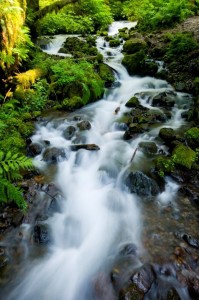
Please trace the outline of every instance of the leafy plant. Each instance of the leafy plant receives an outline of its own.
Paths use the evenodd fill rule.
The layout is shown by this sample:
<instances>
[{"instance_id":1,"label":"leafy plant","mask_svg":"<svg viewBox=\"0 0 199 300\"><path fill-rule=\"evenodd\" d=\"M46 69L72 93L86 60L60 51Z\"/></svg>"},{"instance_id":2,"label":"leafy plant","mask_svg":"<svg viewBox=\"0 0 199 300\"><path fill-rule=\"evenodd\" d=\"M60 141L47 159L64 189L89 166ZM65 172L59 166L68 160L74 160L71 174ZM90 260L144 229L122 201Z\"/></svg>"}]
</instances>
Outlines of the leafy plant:
<instances>
[{"instance_id":1,"label":"leafy plant","mask_svg":"<svg viewBox=\"0 0 199 300\"><path fill-rule=\"evenodd\" d=\"M29 170L33 168L32 159L28 158L25 156L18 153L13 154L10 150L6 154L2 151L0 151L0 201L7 202L14 201L17 205L19 207L23 209L24 209L28 206L27 205L23 197L22 190L17 186L16 185L16 181L22 179L21 171L27 169Z\"/></svg>"}]
</instances>

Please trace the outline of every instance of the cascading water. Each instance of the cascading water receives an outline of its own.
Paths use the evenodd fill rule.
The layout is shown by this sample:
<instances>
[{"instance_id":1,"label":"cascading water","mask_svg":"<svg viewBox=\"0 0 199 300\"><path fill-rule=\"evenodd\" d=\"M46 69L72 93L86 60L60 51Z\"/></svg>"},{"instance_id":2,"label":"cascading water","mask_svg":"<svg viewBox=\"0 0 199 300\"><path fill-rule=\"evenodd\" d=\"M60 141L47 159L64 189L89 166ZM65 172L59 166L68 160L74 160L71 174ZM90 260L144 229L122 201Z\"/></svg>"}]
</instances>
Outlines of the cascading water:
<instances>
[{"instance_id":1,"label":"cascading water","mask_svg":"<svg viewBox=\"0 0 199 300\"><path fill-rule=\"evenodd\" d=\"M161 125L128 143L121 138L125 131L116 129L115 122L129 109L124 105L134 94L146 91L153 91L165 89L173 90L167 82L149 77L142 78L130 77L125 69L121 64L122 55L121 48L108 48L103 38L99 37L97 41L98 48L104 56L107 62L116 72L116 78L118 82L118 87L109 90L103 99L76 112L83 119L89 120L91 124L91 129L83 133L79 132L79 141L87 144L94 143L100 147L99 151L93 151L80 150L76 152L70 151L70 146L75 140L66 140L63 136L63 130L70 125L74 126L78 123L74 120L75 113L57 121L49 121L47 125L42 123L37 125L37 132L32 138L33 142L49 141L51 146L67 149L67 159L58 163L57 175L54 180L63 193L63 198L60 202L61 212L56 213L45 222L50 228L51 241L48 254L32 266L31 262L23 278L6 299L25 300L56 300L89 300L100 299L100 295L95 294L94 287L97 283L99 274L108 273L114 264L120 251L126 245L135 245L138 253L142 256L143 248L141 242L142 219L138 199L125 188L122 182L122 175L129 166L132 156L140 141L149 141L154 140ZM165 203L176 195L176 187L168 178L167 188L164 194L160 195L157 201L160 205ZM176 108L172 110L174 123L169 124L176 128L180 127L183 122ZM134 165L142 164L143 153L138 150L134 159ZM127 26L121 22L117 23L110 28L110 34L116 33L117 29ZM36 164L44 170L47 166L42 160L42 154L36 158ZM140 265L139 259L132 259L128 264L132 270ZM140 98L141 104L152 109L148 99ZM115 299L110 289L109 294L106 299ZM49 50L51 54L58 51L53 46ZM116 107L120 107L118 114L114 114Z\"/></svg>"}]
</instances>

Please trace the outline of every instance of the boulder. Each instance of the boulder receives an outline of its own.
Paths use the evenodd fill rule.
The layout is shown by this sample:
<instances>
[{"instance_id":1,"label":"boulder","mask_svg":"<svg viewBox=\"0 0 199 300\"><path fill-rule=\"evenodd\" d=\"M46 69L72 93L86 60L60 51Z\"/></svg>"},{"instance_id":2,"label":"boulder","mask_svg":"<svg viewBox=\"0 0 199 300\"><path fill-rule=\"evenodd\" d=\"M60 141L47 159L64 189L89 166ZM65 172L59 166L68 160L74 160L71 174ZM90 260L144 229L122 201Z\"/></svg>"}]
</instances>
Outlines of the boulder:
<instances>
[{"instance_id":1,"label":"boulder","mask_svg":"<svg viewBox=\"0 0 199 300\"><path fill-rule=\"evenodd\" d=\"M74 126L68 126L63 132L63 134L62 134L65 139L69 140L75 135L76 129Z\"/></svg>"},{"instance_id":2,"label":"boulder","mask_svg":"<svg viewBox=\"0 0 199 300\"><path fill-rule=\"evenodd\" d=\"M109 46L112 47L118 47L120 44L121 43L119 39L113 39L109 40Z\"/></svg>"},{"instance_id":3,"label":"boulder","mask_svg":"<svg viewBox=\"0 0 199 300\"><path fill-rule=\"evenodd\" d=\"M42 150L42 145L39 143L31 143L28 147L28 154L32 157L34 157L40 154L41 154Z\"/></svg>"},{"instance_id":4,"label":"boulder","mask_svg":"<svg viewBox=\"0 0 199 300\"><path fill-rule=\"evenodd\" d=\"M140 148L142 152L146 154L156 154L158 149L156 144L153 142L140 142L139 145L139 150Z\"/></svg>"},{"instance_id":5,"label":"boulder","mask_svg":"<svg viewBox=\"0 0 199 300\"><path fill-rule=\"evenodd\" d=\"M191 169L191 168L193 164L196 160L197 159L197 155L195 151L194 151L189 147L186 146L182 144L178 144L174 149L172 153L172 157L175 162L178 166L188 168L186 169Z\"/></svg>"},{"instance_id":6,"label":"boulder","mask_svg":"<svg viewBox=\"0 0 199 300\"><path fill-rule=\"evenodd\" d=\"M113 70L107 65L103 63L102 63L100 64L99 65L99 76L104 80L106 88L107 87L111 87L113 83L115 80L113 73Z\"/></svg>"},{"instance_id":7,"label":"boulder","mask_svg":"<svg viewBox=\"0 0 199 300\"><path fill-rule=\"evenodd\" d=\"M140 103L137 97L134 96L129 100L128 101L125 105L127 107L134 108L132 107L137 107L141 104Z\"/></svg>"},{"instance_id":8,"label":"boulder","mask_svg":"<svg viewBox=\"0 0 199 300\"><path fill-rule=\"evenodd\" d=\"M123 47L123 51L127 53L128 54L133 54L141 50L145 50L147 45L146 46L146 42L142 39L136 38L128 40L124 43Z\"/></svg>"},{"instance_id":9,"label":"boulder","mask_svg":"<svg viewBox=\"0 0 199 300\"><path fill-rule=\"evenodd\" d=\"M171 144L172 141L176 140L176 136L175 131L171 128L161 128L159 132L159 137L167 144Z\"/></svg>"},{"instance_id":10,"label":"boulder","mask_svg":"<svg viewBox=\"0 0 199 300\"><path fill-rule=\"evenodd\" d=\"M156 196L160 191L160 190L157 184L154 180L143 173L139 171L135 171L137 172L131 172L127 175L125 179L125 183L129 189L131 193L134 193L141 197L143 196L149 198L153 196Z\"/></svg>"},{"instance_id":11,"label":"boulder","mask_svg":"<svg viewBox=\"0 0 199 300\"><path fill-rule=\"evenodd\" d=\"M136 135L144 132L144 128L141 126L137 124L131 123L129 126L129 127L125 132L123 137L125 141L126 140L133 139L131 138L138 136Z\"/></svg>"},{"instance_id":12,"label":"boulder","mask_svg":"<svg viewBox=\"0 0 199 300\"><path fill-rule=\"evenodd\" d=\"M172 91L167 90L169 91L164 90L166 91L160 93L152 98L152 106L163 107L170 108L174 106L175 105L176 93Z\"/></svg>"},{"instance_id":13,"label":"boulder","mask_svg":"<svg viewBox=\"0 0 199 300\"><path fill-rule=\"evenodd\" d=\"M128 54L124 55L124 57L122 61L122 63L127 69L127 70L130 75L138 75L143 73L145 61L145 53L142 49L141 51L137 52L134 54Z\"/></svg>"},{"instance_id":14,"label":"boulder","mask_svg":"<svg viewBox=\"0 0 199 300\"><path fill-rule=\"evenodd\" d=\"M48 163L53 163L57 162L61 159L67 159L67 154L66 149L62 148L50 147L46 149L43 154L43 160Z\"/></svg>"}]
</instances>

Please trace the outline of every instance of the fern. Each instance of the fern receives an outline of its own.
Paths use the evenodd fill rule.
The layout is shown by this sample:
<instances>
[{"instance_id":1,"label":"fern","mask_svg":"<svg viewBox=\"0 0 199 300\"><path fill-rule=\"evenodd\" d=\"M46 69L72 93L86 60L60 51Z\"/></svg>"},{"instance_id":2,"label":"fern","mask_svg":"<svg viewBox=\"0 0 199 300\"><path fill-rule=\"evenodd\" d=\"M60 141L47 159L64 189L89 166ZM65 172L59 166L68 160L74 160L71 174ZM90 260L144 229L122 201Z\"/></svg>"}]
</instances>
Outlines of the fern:
<instances>
[{"instance_id":1,"label":"fern","mask_svg":"<svg viewBox=\"0 0 199 300\"><path fill-rule=\"evenodd\" d=\"M24 200L22 190L18 187L11 183L11 182L4 178L2 178L0 184L0 200L4 202L14 201L17 205L20 208L24 210L27 208L27 204Z\"/></svg>"},{"instance_id":2,"label":"fern","mask_svg":"<svg viewBox=\"0 0 199 300\"><path fill-rule=\"evenodd\" d=\"M17 206L23 209L25 209L27 206L26 202L25 202L23 197L22 190L13 183L16 181L22 179L22 176L20 172L25 169L29 170L33 168L32 159L28 158L25 156L18 153L13 154L10 150L6 154L2 151L0 151L0 201L6 202L13 201L17 204Z\"/></svg>"}]
</instances>

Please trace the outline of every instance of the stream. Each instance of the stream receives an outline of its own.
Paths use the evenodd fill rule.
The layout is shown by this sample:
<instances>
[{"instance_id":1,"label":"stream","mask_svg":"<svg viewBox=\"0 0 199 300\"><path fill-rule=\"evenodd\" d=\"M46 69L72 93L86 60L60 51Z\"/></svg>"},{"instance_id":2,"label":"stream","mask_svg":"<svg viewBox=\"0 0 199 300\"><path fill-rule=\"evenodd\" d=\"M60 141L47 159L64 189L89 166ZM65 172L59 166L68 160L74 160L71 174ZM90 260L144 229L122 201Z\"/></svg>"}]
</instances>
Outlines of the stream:
<instances>
[{"instance_id":1,"label":"stream","mask_svg":"<svg viewBox=\"0 0 199 300\"><path fill-rule=\"evenodd\" d=\"M194 208L188 206L187 199L181 198L178 194L179 185L170 178L166 177L165 189L150 201L142 201L141 197L131 192L124 183L125 174L130 170L137 171L148 171L152 165L152 159L142 152L139 147L140 142L155 141L159 151L167 153L167 149L157 137L160 129L165 126L179 131L186 123L180 114L188 109L183 105L189 95L177 92L176 103L171 112L171 118L163 123L158 124L148 131L140 134L136 138L126 141L123 137L126 127L117 121L130 109L124 105L134 95L148 92L157 93L164 90L173 91L173 87L165 81L149 77L129 76L125 68L121 63L123 56L122 51L122 45L112 49L103 37L97 37L97 47L104 57L104 62L114 69L117 84L112 88L106 89L102 99L70 114L63 113L57 116L49 116L47 121L37 122L35 134L31 137L33 143L42 143L47 140L51 147L65 149L65 159L61 159L55 167L49 166L43 159L43 152L35 158L35 163L61 191L62 195L59 200L59 209L47 219L40 222L49 228L50 243L44 253L37 253L26 247L24 261L21 265L15 280L6 289L6 296L1 299L10 300L108 300L116 299L109 277L111 270L120 270L122 275L117 286L123 285L132 270L136 270L149 261L160 262L169 258L174 247L179 244L173 233L178 230L192 227L192 231L197 230L193 216L195 212ZM52 54L56 54L66 37L64 35L55 38L46 51ZM100 149L96 151L83 150L71 151L71 144L96 144ZM126 26L130 27L134 24L121 22L114 22L109 29L109 36L117 33L118 29ZM142 106L162 112L161 108L152 107L148 97L139 96L139 100ZM76 131L73 137L67 140L63 135L65 129L70 126L76 127ZM89 130L79 131L77 125L81 120L90 122L91 126ZM180 298L186 300L190 299L186 289L177 287ZM30 231L30 225L22 224L23 231L27 236ZM127 247L131 254L124 258L120 255ZM118 113L114 113L118 107Z\"/></svg>"}]
</instances>

